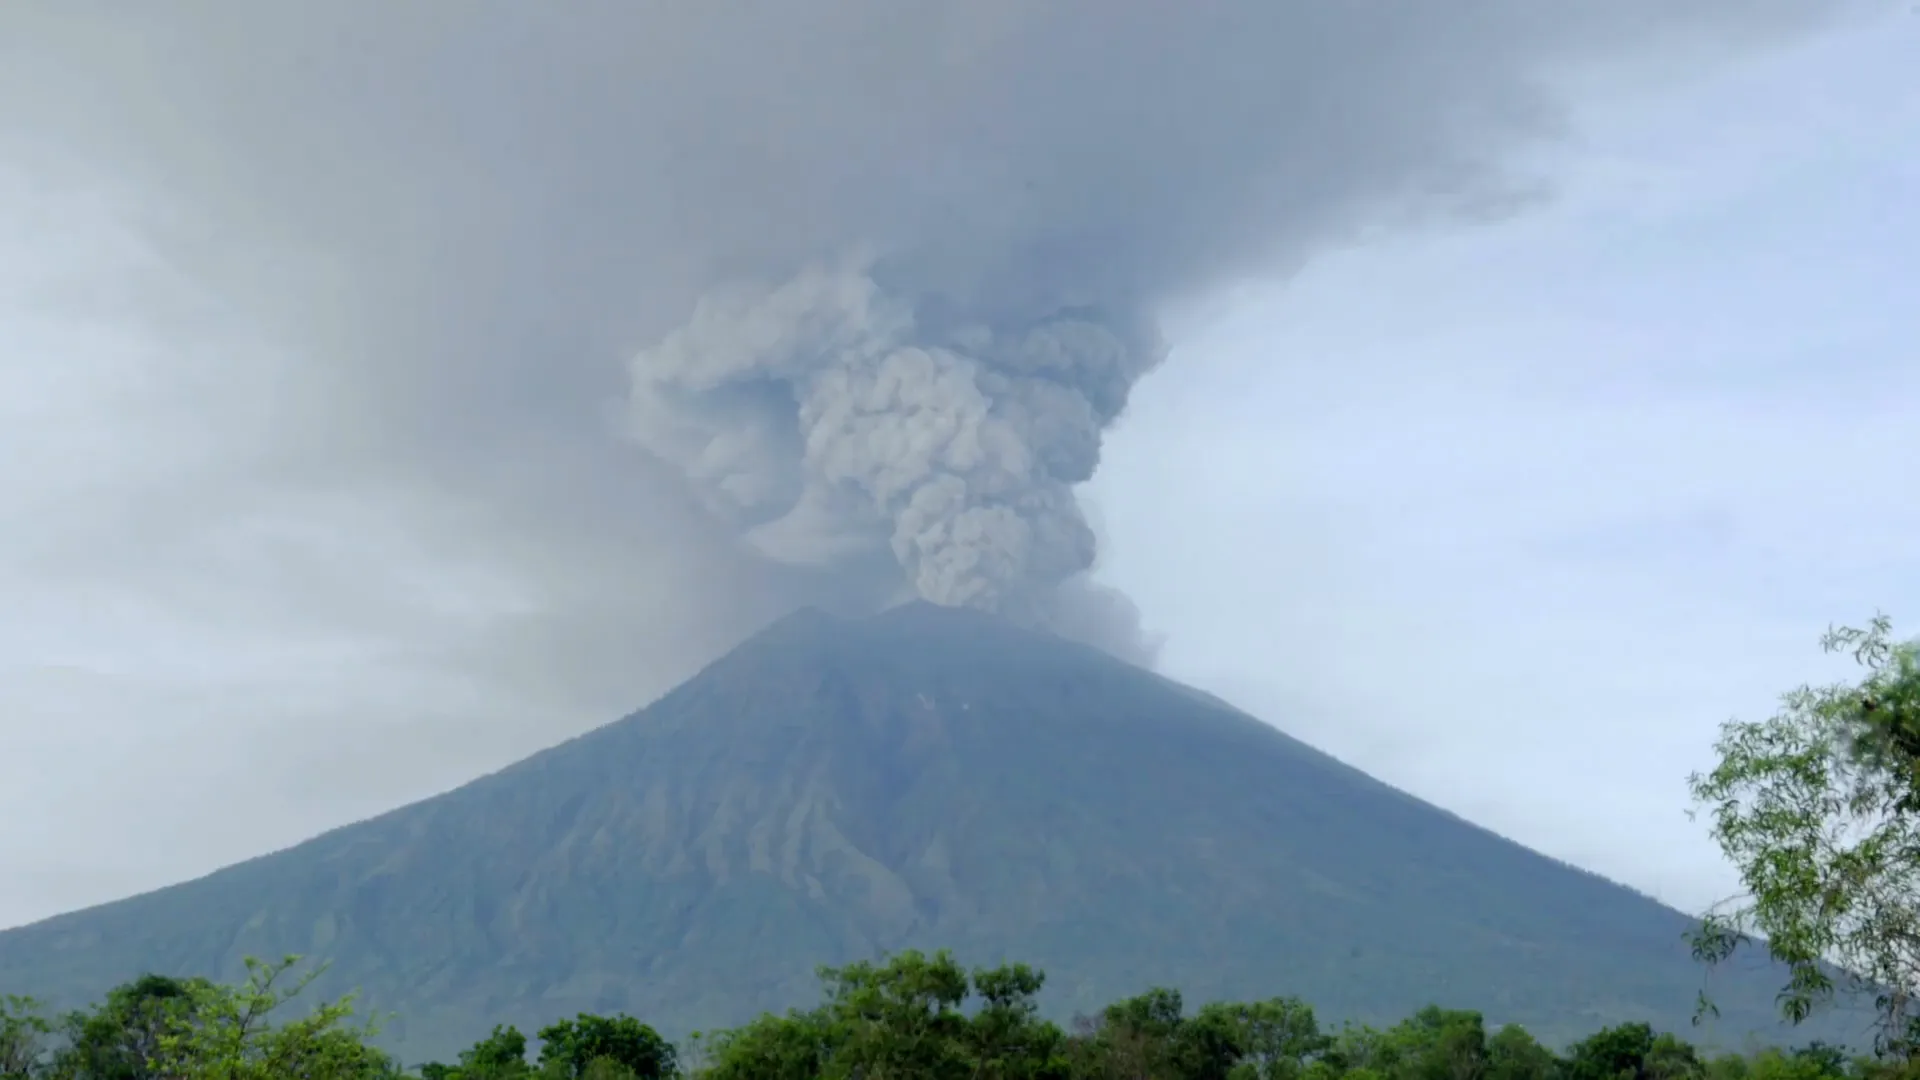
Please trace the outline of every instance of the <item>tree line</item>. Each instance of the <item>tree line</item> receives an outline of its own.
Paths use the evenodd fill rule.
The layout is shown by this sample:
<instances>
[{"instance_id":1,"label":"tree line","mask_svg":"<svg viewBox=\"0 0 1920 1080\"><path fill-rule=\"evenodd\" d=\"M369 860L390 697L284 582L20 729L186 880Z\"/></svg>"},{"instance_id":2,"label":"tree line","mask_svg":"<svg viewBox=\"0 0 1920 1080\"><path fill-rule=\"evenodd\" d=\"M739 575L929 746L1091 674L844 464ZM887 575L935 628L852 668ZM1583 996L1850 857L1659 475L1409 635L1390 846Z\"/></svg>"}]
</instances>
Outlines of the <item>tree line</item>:
<instances>
[{"instance_id":1,"label":"tree line","mask_svg":"<svg viewBox=\"0 0 1920 1080\"><path fill-rule=\"evenodd\" d=\"M251 963L249 979L237 985L149 975L119 987L92 1007L49 1019L26 997L0 999L0 1076L10 1080L493 1080L1302 1080L1920 1080L1920 1068L1901 1057L1852 1055L1826 1044L1713 1055L1640 1022L1608 1027L1556 1053L1513 1024L1489 1031L1479 1012L1428 1007L1390 1027L1323 1027L1309 1004L1293 998L1211 1003L1189 1011L1177 990L1153 989L1063 1027L1041 1016L1036 1000L1045 976L1024 964L966 970L949 953L904 952L885 960L822 970L823 995L817 1005L672 1043L636 1017L582 1014L536 1031L537 1052L522 1031L502 1025L451 1061L406 1068L374 1045L375 1025L354 1022L349 998L283 1020L284 1008L306 981L285 982L298 958L273 965Z\"/></svg>"}]
</instances>

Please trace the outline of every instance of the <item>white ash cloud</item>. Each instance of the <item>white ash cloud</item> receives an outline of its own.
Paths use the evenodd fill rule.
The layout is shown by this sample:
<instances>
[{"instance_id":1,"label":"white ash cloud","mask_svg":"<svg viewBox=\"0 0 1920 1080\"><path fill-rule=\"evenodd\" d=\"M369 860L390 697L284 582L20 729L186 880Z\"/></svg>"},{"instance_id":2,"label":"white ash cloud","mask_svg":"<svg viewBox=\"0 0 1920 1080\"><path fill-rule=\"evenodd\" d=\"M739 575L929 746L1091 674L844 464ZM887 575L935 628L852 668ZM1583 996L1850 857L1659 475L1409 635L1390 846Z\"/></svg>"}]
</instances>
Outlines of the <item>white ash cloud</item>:
<instances>
[{"instance_id":1,"label":"white ash cloud","mask_svg":"<svg viewBox=\"0 0 1920 1080\"><path fill-rule=\"evenodd\" d=\"M1165 355L1150 333L1123 334L1093 311L1065 310L1027 325L1000 328L980 321L928 326L908 298L888 293L865 268L821 265L770 288L736 288L703 298L688 323L633 359L629 433L643 446L683 470L709 511L731 523L754 549L782 563L830 565L889 549L914 593L928 600L1040 619L1055 588L1093 566L1096 542L1072 491L1097 468L1103 431L1122 411L1133 383Z\"/></svg>"}]
</instances>

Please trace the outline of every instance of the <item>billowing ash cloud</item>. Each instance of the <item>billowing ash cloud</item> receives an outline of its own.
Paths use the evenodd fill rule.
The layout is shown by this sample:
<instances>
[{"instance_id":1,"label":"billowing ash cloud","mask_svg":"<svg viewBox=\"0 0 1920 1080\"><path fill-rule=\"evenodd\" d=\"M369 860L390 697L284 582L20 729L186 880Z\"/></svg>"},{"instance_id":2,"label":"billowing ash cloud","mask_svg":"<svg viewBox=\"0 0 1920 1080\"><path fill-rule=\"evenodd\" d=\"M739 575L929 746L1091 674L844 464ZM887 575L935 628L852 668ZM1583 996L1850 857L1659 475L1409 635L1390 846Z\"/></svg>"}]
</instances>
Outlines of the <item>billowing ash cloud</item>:
<instances>
[{"instance_id":1,"label":"billowing ash cloud","mask_svg":"<svg viewBox=\"0 0 1920 1080\"><path fill-rule=\"evenodd\" d=\"M1565 72L1604 87L1603 66L1658 52L1667 72L1798 31L1844 7L1833 0L802 0L635 0L116 4L68 0L0 5L0 159L54 186L105 186L193 307L156 311L138 288L119 298L162 346L140 368L159 392L117 430L144 447L125 484L45 544L33 580L79 579L224 625L274 611L389 650L393 664L488 680L488 696L541 716L551 701L630 705L793 604L868 608L910 595L997 609L1145 658L1131 605L1089 584L1095 539L1073 498L1135 383L1163 357L1155 320L1166 307L1250 275L1280 275L1371 228L1463 220L1521 206L1534 187L1508 170L1516 150L1560 130ZM434 586L387 583L354 560L393 567Z\"/></svg>"},{"instance_id":2,"label":"billowing ash cloud","mask_svg":"<svg viewBox=\"0 0 1920 1080\"><path fill-rule=\"evenodd\" d=\"M1025 324L1000 325L961 314L930 320L909 296L887 291L864 267L813 266L774 286L733 288L704 297L687 323L632 360L631 432L644 446L686 473L708 510L733 525L754 549L781 562L833 566L888 548L917 595L941 604L974 606L1041 620L1059 583L1092 567L1096 543L1071 489L1094 475L1104 429L1119 416L1134 382L1161 359L1164 349L1148 329L1118 325L1097 310L1062 309Z\"/></svg>"}]
</instances>

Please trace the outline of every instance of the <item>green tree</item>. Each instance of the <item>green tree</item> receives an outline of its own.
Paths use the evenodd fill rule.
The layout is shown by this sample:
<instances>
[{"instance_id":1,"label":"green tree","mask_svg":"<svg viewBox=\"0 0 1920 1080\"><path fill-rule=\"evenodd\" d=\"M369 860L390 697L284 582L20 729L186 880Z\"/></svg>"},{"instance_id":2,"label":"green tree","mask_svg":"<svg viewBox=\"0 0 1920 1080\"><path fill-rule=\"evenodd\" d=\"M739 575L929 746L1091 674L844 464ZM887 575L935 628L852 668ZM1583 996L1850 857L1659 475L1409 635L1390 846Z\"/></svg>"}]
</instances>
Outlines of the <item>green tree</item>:
<instances>
[{"instance_id":1,"label":"green tree","mask_svg":"<svg viewBox=\"0 0 1920 1080\"><path fill-rule=\"evenodd\" d=\"M1757 937L1791 973L1780 997L1784 1015L1797 1023L1836 991L1836 978L1874 998L1881 1024L1879 1046L1905 1054L1920 1046L1914 1006L1920 987L1920 649L1894 641L1889 620L1878 615L1865 629L1830 629L1821 642L1826 652L1849 652L1864 674L1856 681L1798 688L1784 696L1781 710L1765 721L1726 723L1716 746L1719 762L1711 772L1689 778L1695 805L1711 814L1712 836L1741 875L1744 895L1709 913L1694 941L1695 956L1713 965ZM1703 994L1702 1012L1713 1011Z\"/></svg>"},{"instance_id":2,"label":"green tree","mask_svg":"<svg viewBox=\"0 0 1920 1080\"><path fill-rule=\"evenodd\" d=\"M418 1070L423 1080L508 1080L529 1075L533 1071L526 1059L528 1042L525 1035L512 1025L495 1025L490 1034L459 1054L457 1066L432 1061L422 1064Z\"/></svg>"},{"instance_id":3,"label":"green tree","mask_svg":"<svg viewBox=\"0 0 1920 1080\"><path fill-rule=\"evenodd\" d=\"M1483 1018L1479 1012L1442 1009L1436 1006L1427 1006L1388 1032L1389 1037L1399 1043L1397 1074L1405 1080L1481 1080L1488 1070L1489 1062Z\"/></svg>"},{"instance_id":4,"label":"green tree","mask_svg":"<svg viewBox=\"0 0 1920 1080\"><path fill-rule=\"evenodd\" d=\"M1280 998L1255 1003L1211 1002L1188 1017L1179 991L1157 987L1141 995L1110 1004L1095 1021L1084 1024L1072 1052L1074 1075L1089 1077L1163 1077L1174 1080L1288 1080L1303 1077L1334 1042L1321 1032L1312 1009L1296 999Z\"/></svg>"},{"instance_id":5,"label":"green tree","mask_svg":"<svg viewBox=\"0 0 1920 1080\"><path fill-rule=\"evenodd\" d=\"M17 995L0 995L0 1080L24 1080L40 1072L45 1062L47 1040L54 1030L35 998Z\"/></svg>"},{"instance_id":6,"label":"green tree","mask_svg":"<svg viewBox=\"0 0 1920 1080\"><path fill-rule=\"evenodd\" d=\"M238 986L222 986L200 981L189 984L187 1008L176 1012L159 1037L154 1062L167 1080L390 1080L399 1074L393 1060L369 1044L376 1030L372 1024L346 1026L353 1011L350 997L326 1004L276 1027L269 1017L297 995L321 972L314 969L288 986L280 982L300 959L291 955L276 965L247 959L248 979Z\"/></svg>"},{"instance_id":7,"label":"green tree","mask_svg":"<svg viewBox=\"0 0 1920 1080\"><path fill-rule=\"evenodd\" d=\"M1092 1078L1174 1077L1177 1073L1177 1040L1184 1025L1184 1002L1178 990L1154 987L1143 994L1109 1004L1097 1018L1082 1022L1073 1065L1076 1075Z\"/></svg>"},{"instance_id":8,"label":"green tree","mask_svg":"<svg viewBox=\"0 0 1920 1080\"><path fill-rule=\"evenodd\" d=\"M1736 1053L1721 1053L1704 1062L1703 1070L1706 1080L1749 1080L1752 1064L1746 1056Z\"/></svg>"},{"instance_id":9,"label":"green tree","mask_svg":"<svg viewBox=\"0 0 1920 1080\"><path fill-rule=\"evenodd\" d=\"M579 1074L581 1080L635 1080L637 1074L629 1067L620 1061L606 1057L598 1057L590 1060Z\"/></svg>"},{"instance_id":10,"label":"green tree","mask_svg":"<svg viewBox=\"0 0 1920 1080\"><path fill-rule=\"evenodd\" d=\"M1321 1031L1312 1007L1295 998L1275 998L1263 1002L1210 1004L1201 1010L1202 1015L1222 1014L1229 1018L1237 1032L1234 1042L1238 1053L1239 1076L1251 1080L1295 1080L1303 1076L1310 1064L1331 1047L1332 1039Z\"/></svg>"},{"instance_id":11,"label":"green tree","mask_svg":"<svg viewBox=\"0 0 1920 1080\"><path fill-rule=\"evenodd\" d=\"M764 1016L735 1030L713 1033L697 1041L702 1064L697 1074L710 1080L835 1080L858 1077L868 1080L960 1080L1064 1080L1069 1068L1067 1040L1058 1027L1040 1018L1035 998L1044 983L1043 974L1022 964L966 972L944 951L930 956L908 950L882 962L821 969L825 1001L813 1011ZM965 1007L970 1000L977 1004L970 1016Z\"/></svg>"},{"instance_id":12,"label":"green tree","mask_svg":"<svg viewBox=\"0 0 1920 1080\"><path fill-rule=\"evenodd\" d=\"M1848 1053L1842 1048L1817 1040L1791 1051L1790 1055L1810 1068L1818 1075L1835 1080L1847 1076L1852 1062Z\"/></svg>"},{"instance_id":13,"label":"green tree","mask_svg":"<svg viewBox=\"0 0 1920 1080\"><path fill-rule=\"evenodd\" d=\"M791 1012L783 1016L765 1015L740 1027L695 1038L703 1064L697 1074L707 1080L815 1080L822 1075L839 1038L824 1008L806 1012Z\"/></svg>"},{"instance_id":14,"label":"green tree","mask_svg":"<svg viewBox=\"0 0 1920 1080\"><path fill-rule=\"evenodd\" d=\"M641 1080L657 1080L677 1073L675 1049L651 1027L625 1014L607 1017L583 1013L571 1020L562 1020L537 1032L542 1042L539 1058L542 1073L560 1080L594 1080L589 1074L599 1062L596 1076L607 1077L610 1065L620 1067Z\"/></svg>"},{"instance_id":15,"label":"green tree","mask_svg":"<svg viewBox=\"0 0 1920 1080\"><path fill-rule=\"evenodd\" d=\"M1654 1040L1645 1057L1643 1068L1648 1080L1705 1080L1705 1064L1691 1044L1670 1033L1661 1033Z\"/></svg>"},{"instance_id":16,"label":"green tree","mask_svg":"<svg viewBox=\"0 0 1920 1080\"><path fill-rule=\"evenodd\" d=\"M1548 1080L1558 1075L1561 1065L1560 1060L1522 1027L1509 1023L1493 1034L1487 1041L1487 1067L1486 1080Z\"/></svg>"},{"instance_id":17,"label":"green tree","mask_svg":"<svg viewBox=\"0 0 1920 1080\"><path fill-rule=\"evenodd\" d=\"M988 969L976 969L972 974L973 995L981 1002L968 1025L965 1039L973 1066L972 1075L980 1080L1037 1080L1066 1075L1065 1036L1059 1027L1041 1018L1036 997L1044 985L1045 974L1021 963Z\"/></svg>"},{"instance_id":18,"label":"green tree","mask_svg":"<svg viewBox=\"0 0 1920 1080\"><path fill-rule=\"evenodd\" d=\"M1627 1023L1604 1029L1571 1046L1567 1058L1567 1080L1649 1080L1648 1059L1655 1049L1656 1035L1647 1023Z\"/></svg>"},{"instance_id":19,"label":"green tree","mask_svg":"<svg viewBox=\"0 0 1920 1080\"><path fill-rule=\"evenodd\" d=\"M1397 1067L1401 1054L1400 1041L1387 1033L1368 1025L1347 1024L1341 1028L1325 1055L1328 1068L1335 1076L1349 1076L1357 1073L1373 1077L1385 1077Z\"/></svg>"},{"instance_id":20,"label":"green tree","mask_svg":"<svg viewBox=\"0 0 1920 1080\"><path fill-rule=\"evenodd\" d=\"M838 1041L824 1076L861 1076L877 1080L940 1080L971 1075L965 1047L966 1019L960 1008L971 990L967 974L945 950L930 957L908 950L881 966L863 962L822 972L830 987L828 1009Z\"/></svg>"},{"instance_id":21,"label":"green tree","mask_svg":"<svg viewBox=\"0 0 1920 1080\"><path fill-rule=\"evenodd\" d=\"M55 1055L49 1072L65 1080L152 1080L156 1076L162 1037L187 1019L196 993L207 985L203 980L183 980L149 973L113 989L94 1007L69 1013L61 1024L66 1045Z\"/></svg>"},{"instance_id":22,"label":"green tree","mask_svg":"<svg viewBox=\"0 0 1920 1080\"><path fill-rule=\"evenodd\" d=\"M528 1043L525 1035L512 1025L496 1025L488 1035L460 1055L461 1073L509 1073L527 1068L526 1054Z\"/></svg>"},{"instance_id":23,"label":"green tree","mask_svg":"<svg viewBox=\"0 0 1920 1080\"><path fill-rule=\"evenodd\" d=\"M1773 1048L1768 1048L1755 1054L1748 1064L1746 1080L1835 1080L1846 1073L1832 1074L1829 1063Z\"/></svg>"},{"instance_id":24,"label":"green tree","mask_svg":"<svg viewBox=\"0 0 1920 1080\"><path fill-rule=\"evenodd\" d=\"M1184 1080L1231 1080L1245 1053L1244 1041L1246 1030L1235 1006L1228 1003L1209 1003L1190 1018L1180 1021L1174 1027L1168 1055L1171 1076Z\"/></svg>"}]
</instances>

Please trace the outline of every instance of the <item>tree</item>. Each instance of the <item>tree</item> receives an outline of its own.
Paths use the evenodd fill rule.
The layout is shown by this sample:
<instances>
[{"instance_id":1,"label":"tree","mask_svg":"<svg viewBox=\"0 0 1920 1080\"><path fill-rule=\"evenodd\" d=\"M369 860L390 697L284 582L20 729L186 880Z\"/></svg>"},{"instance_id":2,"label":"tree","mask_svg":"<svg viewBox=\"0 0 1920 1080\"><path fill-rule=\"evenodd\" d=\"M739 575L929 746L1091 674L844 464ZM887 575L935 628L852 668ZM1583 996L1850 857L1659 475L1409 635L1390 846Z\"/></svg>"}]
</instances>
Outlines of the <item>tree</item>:
<instances>
[{"instance_id":1,"label":"tree","mask_svg":"<svg viewBox=\"0 0 1920 1080\"><path fill-rule=\"evenodd\" d=\"M1064 1054L1065 1036L1059 1027L1041 1018L1036 998L1045 981L1044 973L1021 963L986 969L975 969L972 974L973 995L982 1002L967 1026L965 1039L974 1065L973 1075L981 1080L1037 1080L1065 1074L1068 1067Z\"/></svg>"},{"instance_id":2,"label":"tree","mask_svg":"<svg viewBox=\"0 0 1920 1080\"><path fill-rule=\"evenodd\" d=\"M1568 1080L1649 1080L1648 1060L1654 1051L1657 1038L1649 1024L1637 1022L1606 1028L1573 1045L1569 1050L1566 1071Z\"/></svg>"},{"instance_id":3,"label":"tree","mask_svg":"<svg viewBox=\"0 0 1920 1080\"><path fill-rule=\"evenodd\" d=\"M1662 1033L1656 1037L1644 1060L1644 1073L1652 1080L1703 1080L1705 1073L1705 1063L1701 1060L1695 1047L1671 1033Z\"/></svg>"},{"instance_id":4,"label":"tree","mask_svg":"<svg viewBox=\"0 0 1920 1080\"><path fill-rule=\"evenodd\" d=\"M1692 1045L1669 1033L1655 1033L1647 1023L1635 1022L1605 1028L1571 1047L1565 1070L1568 1080L1705 1080L1708 1068Z\"/></svg>"},{"instance_id":5,"label":"tree","mask_svg":"<svg viewBox=\"0 0 1920 1080\"><path fill-rule=\"evenodd\" d=\"M1247 1004L1217 1003L1202 1007L1201 1016L1221 1015L1229 1019L1236 1032L1234 1042L1243 1074L1251 1080L1295 1080L1303 1075L1310 1064L1331 1046L1332 1040L1321 1032L1313 1008L1296 998L1276 998Z\"/></svg>"},{"instance_id":6,"label":"tree","mask_svg":"<svg viewBox=\"0 0 1920 1080\"><path fill-rule=\"evenodd\" d=\"M1894 640L1889 619L1878 615L1867 627L1830 629L1821 642L1826 652L1849 652L1864 672L1858 682L1799 688L1784 696L1781 711L1763 722L1727 722L1715 747L1720 761L1710 773L1689 778L1696 807L1710 812L1714 839L1741 875L1744 895L1709 913L1694 940L1695 956L1711 965L1722 962L1757 937L1790 974L1779 1000L1786 1018L1797 1023L1836 991L1836 980L1874 998L1880 1023L1879 1048L1907 1055L1920 1048L1920 1017L1913 1009L1920 989L1920 649ZM1702 1012L1712 1012L1712 1004L1702 995Z\"/></svg>"},{"instance_id":7,"label":"tree","mask_svg":"<svg viewBox=\"0 0 1920 1080\"><path fill-rule=\"evenodd\" d=\"M426 1062L418 1070L423 1080L511 1080L529 1075L533 1070L526 1060L527 1038L513 1025L495 1025L490 1034L459 1054L457 1066L438 1062Z\"/></svg>"},{"instance_id":8,"label":"tree","mask_svg":"<svg viewBox=\"0 0 1920 1080\"><path fill-rule=\"evenodd\" d=\"M353 1009L346 998L275 1028L268 1016L300 992L319 971L312 972L289 986L280 981L299 959L290 956L274 966L247 959L249 978L239 986L220 986L203 979L181 979L149 974L112 990L98 1006L69 1014L62 1028L67 1044L54 1054L43 1073L52 1080L387 1080L399 1074L391 1060L368 1044L374 1028L342 1025ZM7 1033L18 1029L29 1036L48 1034L49 1024L20 1019L19 999L8 999L0 1014L0 1044L16 1043Z\"/></svg>"},{"instance_id":9,"label":"tree","mask_svg":"<svg viewBox=\"0 0 1920 1080\"><path fill-rule=\"evenodd\" d=\"M203 980L185 980L149 973L109 991L104 1000L91 1009L68 1013L61 1025L66 1044L55 1056L49 1071L64 1080L152 1080L157 1074L161 1040L168 1032L185 1021L195 993L207 985Z\"/></svg>"},{"instance_id":10,"label":"tree","mask_svg":"<svg viewBox=\"0 0 1920 1080\"><path fill-rule=\"evenodd\" d=\"M586 1080L597 1062L618 1065L640 1080L657 1080L674 1075L677 1070L675 1049L651 1027L634 1018L622 1015L607 1017L582 1013L572 1020L562 1020L537 1032L542 1044L538 1058L543 1073L557 1080ZM601 1064L598 1072L603 1075L609 1070Z\"/></svg>"},{"instance_id":11,"label":"tree","mask_svg":"<svg viewBox=\"0 0 1920 1080\"><path fill-rule=\"evenodd\" d=\"M1400 1062L1401 1042L1387 1033L1365 1024L1348 1024L1341 1028L1325 1055L1328 1071L1337 1076L1360 1074L1383 1076L1393 1071Z\"/></svg>"},{"instance_id":12,"label":"tree","mask_svg":"<svg viewBox=\"0 0 1920 1080\"><path fill-rule=\"evenodd\" d=\"M1481 1080L1489 1065L1483 1018L1479 1012L1443 1009L1428 1005L1387 1033L1400 1045L1399 1056L1404 1065L1399 1073L1411 1080Z\"/></svg>"},{"instance_id":13,"label":"tree","mask_svg":"<svg viewBox=\"0 0 1920 1080\"><path fill-rule=\"evenodd\" d=\"M1246 1031L1236 1009L1223 1003L1210 1003L1194 1016L1175 1025L1169 1048L1169 1075L1184 1080L1229 1080L1243 1057Z\"/></svg>"},{"instance_id":14,"label":"tree","mask_svg":"<svg viewBox=\"0 0 1920 1080\"><path fill-rule=\"evenodd\" d=\"M24 1080L39 1072L43 1064L47 1040L53 1029L35 998L17 995L0 995L0 1080Z\"/></svg>"},{"instance_id":15,"label":"tree","mask_svg":"<svg viewBox=\"0 0 1920 1080\"><path fill-rule=\"evenodd\" d=\"M1546 1080L1560 1072L1560 1061L1523 1028L1512 1023L1499 1029L1487 1041L1487 1080Z\"/></svg>"},{"instance_id":16,"label":"tree","mask_svg":"<svg viewBox=\"0 0 1920 1080\"><path fill-rule=\"evenodd\" d=\"M971 991L967 974L944 949L930 957L911 950L900 953L881 966L863 962L821 972L830 989L827 1006L837 1040L826 1075L925 1080L967 1077L971 1073L965 1043L967 1021L960 1008Z\"/></svg>"},{"instance_id":17,"label":"tree","mask_svg":"<svg viewBox=\"0 0 1920 1080\"><path fill-rule=\"evenodd\" d=\"M806 1012L790 1012L782 1017L768 1014L738 1028L720 1031L697 1039L698 1050L705 1063L697 1074L707 1080L816 1080L821 1076L838 1040L833 1025L824 1008Z\"/></svg>"},{"instance_id":18,"label":"tree","mask_svg":"<svg viewBox=\"0 0 1920 1080\"><path fill-rule=\"evenodd\" d=\"M1077 1075L1105 1078L1170 1077L1179 1075L1180 1036L1185 1025L1183 997L1176 989L1154 988L1138 996L1109 1004L1095 1020L1081 1022L1075 1065Z\"/></svg>"},{"instance_id":19,"label":"tree","mask_svg":"<svg viewBox=\"0 0 1920 1080\"><path fill-rule=\"evenodd\" d=\"M812 1011L764 1016L742 1027L696 1038L696 1052L703 1064L694 1074L712 1080L940 1080L1064 1080L1069 1075L1068 1040L1057 1026L1041 1018L1035 998L1044 983L1044 974L1021 963L966 972L944 950L931 956L907 950L879 964L864 962L820 971L826 999ZM970 1016L964 1007L970 1000L977 1003Z\"/></svg>"},{"instance_id":20,"label":"tree","mask_svg":"<svg viewBox=\"0 0 1920 1080\"><path fill-rule=\"evenodd\" d=\"M1746 1080L1839 1080L1849 1074L1844 1070L1835 1073L1830 1062L1796 1053L1785 1052L1775 1049L1767 1049L1756 1055L1747 1070Z\"/></svg>"},{"instance_id":21,"label":"tree","mask_svg":"<svg viewBox=\"0 0 1920 1080\"><path fill-rule=\"evenodd\" d=\"M189 984L186 1008L175 1013L159 1037L154 1063L167 1080L394 1080L400 1074L393 1060L369 1044L377 1029L370 1023L352 1027L344 1025L353 1011L350 997L322 1005L301 1017L275 1027L269 1016L299 994L321 971L315 968L288 987L276 985L300 960L291 955L276 965L247 958L248 980L237 986L223 986L200 981Z\"/></svg>"}]
</instances>

